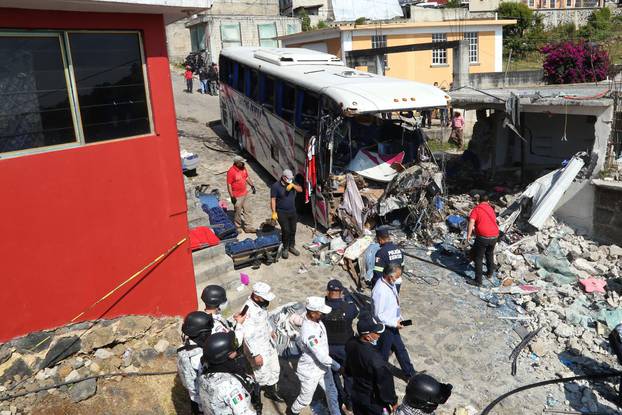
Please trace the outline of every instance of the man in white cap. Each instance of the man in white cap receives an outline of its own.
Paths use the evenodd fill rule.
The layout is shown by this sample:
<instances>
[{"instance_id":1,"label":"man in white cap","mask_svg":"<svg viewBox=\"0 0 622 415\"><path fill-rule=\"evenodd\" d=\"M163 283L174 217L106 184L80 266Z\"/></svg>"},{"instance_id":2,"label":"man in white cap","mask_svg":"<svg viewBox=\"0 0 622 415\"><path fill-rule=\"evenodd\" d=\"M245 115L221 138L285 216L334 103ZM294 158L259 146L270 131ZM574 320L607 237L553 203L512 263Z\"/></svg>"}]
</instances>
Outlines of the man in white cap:
<instances>
[{"instance_id":1,"label":"man in white cap","mask_svg":"<svg viewBox=\"0 0 622 415\"><path fill-rule=\"evenodd\" d=\"M242 325L244 340L244 351L252 367L256 382L263 388L266 397L277 402L285 402L279 394L277 385L280 373L279 357L273 339L273 330L269 322L267 309L269 304L275 297L269 285L263 282L258 282L253 285L253 292L245 304L245 308L248 307L245 314L246 318Z\"/></svg>"},{"instance_id":2,"label":"man in white cap","mask_svg":"<svg viewBox=\"0 0 622 415\"><path fill-rule=\"evenodd\" d=\"M227 172L227 187L229 195L234 206L234 222L237 229L248 233L252 233L256 230L249 225L250 221L249 213L247 209L248 189L247 184L251 188L253 195L257 192L252 180L249 175L245 165L246 160L240 156L235 156L233 160L233 164Z\"/></svg>"},{"instance_id":3,"label":"man in white cap","mask_svg":"<svg viewBox=\"0 0 622 415\"><path fill-rule=\"evenodd\" d=\"M316 389L319 384L325 392L330 414L335 415L341 415L338 400L338 394L334 381L332 371L343 371L340 365L330 357L326 328L321 320L322 315L330 313L332 309L325 304L324 298L312 296L307 298L305 305L307 311L298 338L298 343L302 351L302 355L298 363L296 372L301 384L300 392L289 411L293 414L298 414L310 404Z\"/></svg>"},{"instance_id":4,"label":"man in white cap","mask_svg":"<svg viewBox=\"0 0 622 415\"><path fill-rule=\"evenodd\" d=\"M299 251L295 248L295 238L297 222L296 203L296 194L302 191L302 187L298 184L294 182L294 176L291 170L285 169L281 175L281 179L273 184L271 188L271 201L272 219L278 221L281 228L283 248L282 255L283 259L287 259L290 253L296 256L300 255Z\"/></svg>"}]
</instances>

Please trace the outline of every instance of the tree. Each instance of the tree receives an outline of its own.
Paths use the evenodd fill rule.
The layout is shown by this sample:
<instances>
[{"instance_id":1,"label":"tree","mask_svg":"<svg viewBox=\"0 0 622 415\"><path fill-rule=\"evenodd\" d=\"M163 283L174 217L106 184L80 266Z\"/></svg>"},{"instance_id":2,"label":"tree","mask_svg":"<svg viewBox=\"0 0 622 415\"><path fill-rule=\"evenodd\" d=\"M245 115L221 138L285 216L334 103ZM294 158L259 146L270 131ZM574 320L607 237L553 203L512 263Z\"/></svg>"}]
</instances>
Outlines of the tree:
<instances>
[{"instance_id":1,"label":"tree","mask_svg":"<svg viewBox=\"0 0 622 415\"><path fill-rule=\"evenodd\" d=\"M508 25L503 27L504 47L506 51L512 50L515 55L520 56L524 56L527 52L537 51L544 32L544 28L540 16L535 16L532 10L528 6L523 3L507 2L502 2L497 11L500 18L517 20L516 25Z\"/></svg>"},{"instance_id":2,"label":"tree","mask_svg":"<svg viewBox=\"0 0 622 415\"><path fill-rule=\"evenodd\" d=\"M310 18L307 11L303 8L301 12L297 15L301 21L301 25L302 31L309 31L312 29L311 24Z\"/></svg>"},{"instance_id":3,"label":"tree","mask_svg":"<svg viewBox=\"0 0 622 415\"><path fill-rule=\"evenodd\" d=\"M462 7L462 5L461 0L450 0L445 4L445 8L458 8Z\"/></svg>"},{"instance_id":4,"label":"tree","mask_svg":"<svg viewBox=\"0 0 622 415\"><path fill-rule=\"evenodd\" d=\"M545 81L551 84L561 84L591 82L604 80L607 76L610 64L608 53L597 44L581 41L577 43L568 41L563 43L548 44L541 48L541 52L545 55L543 65Z\"/></svg>"},{"instance_id":5,"label":"tree","mask_svg":"<svg viewBox=\"0 0 622 415\"><path fill-rule=\"evenodd\" d=\"M354 26L361 25L362 25L366 23L366 18L364 17L360 17L356 19L354 23L356 25Z\"/></svg>"},{"instance_id":6,"label":"tree","mask_svg":"<svg viewBox=\"0 0 622 415\"><path fill-rule=\"evenodd\" d=\"M587 24L580 29L579 33L582 38L588 41L604 41L610 37L613 24L610 8L604 7L593 12L588 18Z\"/></svg>"}]
</instances>

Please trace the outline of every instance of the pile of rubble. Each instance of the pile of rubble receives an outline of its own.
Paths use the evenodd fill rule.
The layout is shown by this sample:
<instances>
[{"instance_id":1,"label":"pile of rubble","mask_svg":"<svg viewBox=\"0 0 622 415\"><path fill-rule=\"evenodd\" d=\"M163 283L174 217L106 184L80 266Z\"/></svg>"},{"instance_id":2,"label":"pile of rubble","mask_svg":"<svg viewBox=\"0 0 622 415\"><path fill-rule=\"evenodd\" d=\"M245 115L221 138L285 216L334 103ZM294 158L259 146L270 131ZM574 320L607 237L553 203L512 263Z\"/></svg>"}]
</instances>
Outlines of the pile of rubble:
<instances>
[{"instance_id":1,"label":"pile of rubble","mask_svg":"<svg viewBox=\"0 0 622 415\"><path fill-rule=\"evenodd\" d=\"M118 319L79 323L44 332L36 332L0 345L0 398L28 392L34 392L21 397L0 402L0 415L12 415L23 413L31 413L33 409L50 395L75 403L88 399L97 393L98 383L105 380L93 378L45 390L40 390L48 387L100 375L114 373L128 374L140 372L158 372L175 371L176 349L180 342L179 328L181 321L177 318L155 318L144 316L125 316Z\"/></svg>"}]
</instances>

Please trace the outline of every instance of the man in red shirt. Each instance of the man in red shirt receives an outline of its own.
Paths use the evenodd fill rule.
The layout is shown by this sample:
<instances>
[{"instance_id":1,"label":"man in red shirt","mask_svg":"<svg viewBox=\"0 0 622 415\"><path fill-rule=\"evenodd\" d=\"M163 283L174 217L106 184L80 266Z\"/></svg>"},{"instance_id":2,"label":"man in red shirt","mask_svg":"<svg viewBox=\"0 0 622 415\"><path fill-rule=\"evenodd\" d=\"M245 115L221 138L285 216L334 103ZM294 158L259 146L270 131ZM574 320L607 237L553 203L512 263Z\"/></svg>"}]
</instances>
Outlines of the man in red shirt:
<instances>
[{"instance_id":1,"label":"man in red shirt","mask_svg":"<svg viewBox=\"0 0 622 415\"><path fill-rule=\"evenodd\" d=\"M483 264L484 255L486 257L487 277L491 278L495 270L494 257L494 250L499 234L499 230L494 209L490 204L488 195L485 194L480 197L480 203L470 212L467 233L467 241L470 241L472 235L474 230L476 236L473 248L475 267L475 279L466 281L472 285L481 286L482 282Z\"/></svg>"},{"instance_id":2,"label":"man in red shirt","mask_svg":"<svg viewBox=\"0 0 622 415\"><path fill-rule=\"evenodd\" d=\"M252 233L256 230L249 225L250 220L246 205L247 204L248 194L247 184L251 187L252 193L255 194L256 190L251 178L249 177L248 172L245 167L246 160L240 156L235 156L233 160L233 164L227 173L227 187L231 200L234 205L234 222L238 230L242 230L248 233Z\"/></svg>"}]
</instances>

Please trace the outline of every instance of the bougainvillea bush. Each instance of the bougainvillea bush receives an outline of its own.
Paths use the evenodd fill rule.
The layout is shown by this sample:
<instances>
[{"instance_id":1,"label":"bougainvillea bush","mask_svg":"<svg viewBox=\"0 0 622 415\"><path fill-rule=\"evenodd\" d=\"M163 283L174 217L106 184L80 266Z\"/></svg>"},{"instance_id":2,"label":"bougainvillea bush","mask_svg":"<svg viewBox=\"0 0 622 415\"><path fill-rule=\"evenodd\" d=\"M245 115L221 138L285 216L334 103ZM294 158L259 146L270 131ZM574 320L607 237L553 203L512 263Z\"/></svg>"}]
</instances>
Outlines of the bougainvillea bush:
<instances>
[{"instance_id":1,"label":"bougainvillea bush","mask_svg":"<svg viewBox=\"0 0 622 415\"><path fill-rule=\"evenodd\" d=\"M543 67L545 82L552 84L559 84L578 83L598 81L606 79L609 67L609 57L607 51L603 50L599 45L588 42L582 42L576 43L568 41L554 44L548 44L541 48L541 52L545 55Z\"/></svg>"}]
</instances>

